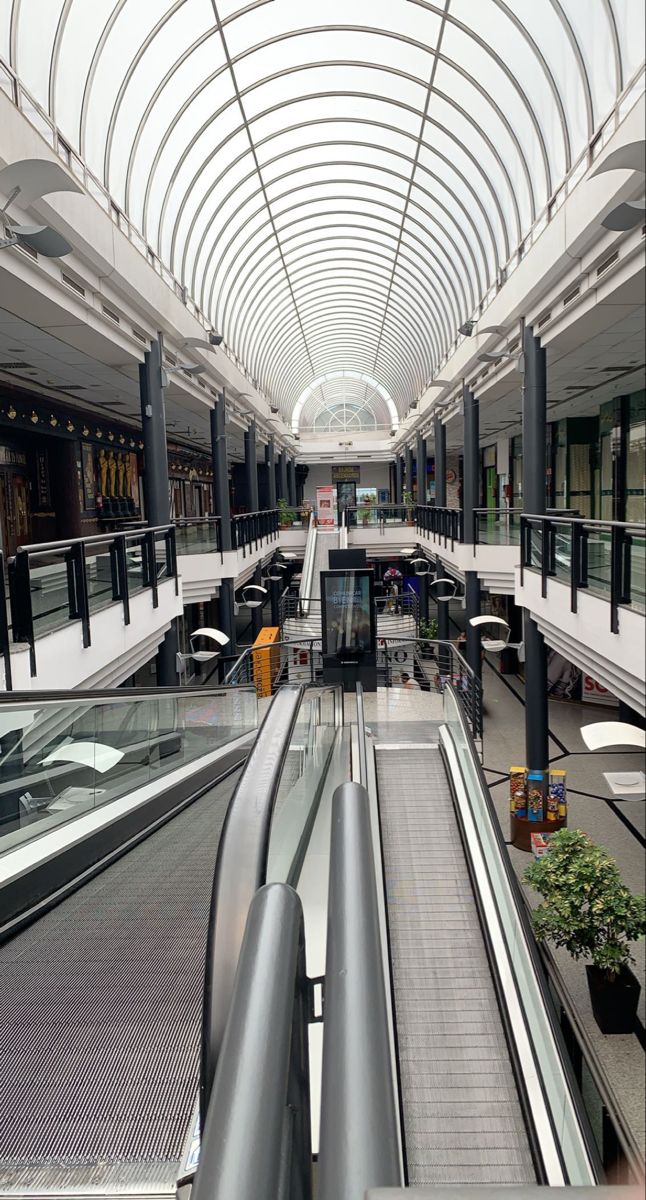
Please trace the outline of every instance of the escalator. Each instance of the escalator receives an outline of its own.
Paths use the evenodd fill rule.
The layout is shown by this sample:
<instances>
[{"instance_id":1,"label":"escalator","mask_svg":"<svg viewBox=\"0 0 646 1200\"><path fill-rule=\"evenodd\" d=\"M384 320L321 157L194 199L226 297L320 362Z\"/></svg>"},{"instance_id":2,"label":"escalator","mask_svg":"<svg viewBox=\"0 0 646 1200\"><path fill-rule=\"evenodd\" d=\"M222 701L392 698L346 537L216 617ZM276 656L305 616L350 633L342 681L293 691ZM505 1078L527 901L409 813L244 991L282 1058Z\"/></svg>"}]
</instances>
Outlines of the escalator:
<instances>
[{"instance_id":1,"label":"escalator","mask_svg":"<svg viewBox=\"0 0 646 1200\"><path fill-rule=\"evenodd\" d=\"M147 1195L174 1194L182 1151L195 1102L207 919L217 846L227 807L240 773L239 767L145 840L0 949L3 1024L2 1085L0 1089L0 1184L3 1192L115 1193L124 1187Z\"/></svg>"},{"instance_id":2,"label":"escalator","mask_svg":"<svg viewBox=\"0 0 646 1200\"><path fill-rule=\"evenodd\" d=\"M391 963L408 1180L412 1184L528 1184L536 1182L535 1168L469 871L445 766L438 745L409 745L375 749L391 951Z\"/></svg>"},{"instance_id":3,"label":"escalator","mask_svg":"<svg viewBox=\"0 0 646 1200\"><path fill-rule=\"evenodd\" d=\"M132 824L125 823L121 846L99 861L94 850L76 879L69 878L63 891L43 901L41 875L34 873L34 906L3 926L0 965L3 1022L0 1034L0 1195L174 1197L196 1131L207 944L213 936L216 962L214 992L230 986L229 962L219 960L219 927L230 937L240 929L239 911L226 909L238 887L255 889L266 877L298 879L341 721L338 692L289 684L281 691L254 740L249 731L249 689L191 689L171 695L66 697L74 713L62 722L63 705L45 699L21 740L19 759L32 779L54 743L77 770L80 746L87 748L90 728L101 728L101 753L111 730L114 742L132 745L133 705L140 701L134 723L140 726L145 717L157 727L147 746L154 757L158 751L160 709L165 704L164 740L173 724L174 752L166 758L148 820L132 839ZM80 825L108 816L111 773L104 773L100 805L62 819L59 802L26 817L23 829L8 828L6 854L0 836L0 869L12 855L47 856L48 839L58 839L61 859L77 837ZM263 802L274 837L261 837L260 878L253 874L257 864L235 846L236 822L258 821ZM134 795L149 796L151 772L159 769L158 758L144 766L140 756L130 767ZM226 817L227 849L221 856L227 876L222 895L212 912L213 878ZM132 799L122 779L114 783L116 805L127 806ZM182 757L185 788L180 795L173 766ZM54 785L69 799L69 780L53 775ZM169 794L165 813L159 819L159 795ZM118 721L107 706L119 704ZM80 792L81 775L75 774L75 793Z\"/></svg>"}]
</instances>

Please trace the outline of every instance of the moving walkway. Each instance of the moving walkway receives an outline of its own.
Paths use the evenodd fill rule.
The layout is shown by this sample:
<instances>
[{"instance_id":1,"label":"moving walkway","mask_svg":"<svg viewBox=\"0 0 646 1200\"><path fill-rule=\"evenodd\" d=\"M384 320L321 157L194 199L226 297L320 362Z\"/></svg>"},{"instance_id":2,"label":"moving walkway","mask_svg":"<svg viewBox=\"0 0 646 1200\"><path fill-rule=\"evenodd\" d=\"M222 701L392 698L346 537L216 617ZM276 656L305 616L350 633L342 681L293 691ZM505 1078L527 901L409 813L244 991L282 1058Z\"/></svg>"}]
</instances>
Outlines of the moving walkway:
<instances>
[{"instance_id":1,"label":"moving walkway","mask_svg":"<svg viewBox=\"0 0 646 1200\"><path fill-rule=\"evenodd\" d=\"M311 1200L314 1172L320 1200L356 1200L368 1187L598 1184L603 1169L571 1070L457 692L446 685L442 720L381 720L378 698L345 697L337 689L291 682L278 689L258 734L249 729L249 688L193 689L164 698L176 708L171 721L182 766L160 757L151 736L152 766L138 763L137 787L51 828L39 817L42 832L0 856L0 866L18 851L37 860L38 844L57 836L60 854L81 843L77 828L120 804L126 817L119 846L110 819L108 850L102 859L88 832L88 860L48 897L36 866L23 863L22 908L5 921L0 957L4 991L0 1101L0 1195L165 1196L246 1200L283 1196ZM51 730L37 731L46 713L30 732L39 757L50 759ZM322 1064L311 1050L315 1028L323 1022ZM217 724L218 704L227 708L227 720ZM313 972L317 952L328 958Z\"/></svg>"}]
</instances>

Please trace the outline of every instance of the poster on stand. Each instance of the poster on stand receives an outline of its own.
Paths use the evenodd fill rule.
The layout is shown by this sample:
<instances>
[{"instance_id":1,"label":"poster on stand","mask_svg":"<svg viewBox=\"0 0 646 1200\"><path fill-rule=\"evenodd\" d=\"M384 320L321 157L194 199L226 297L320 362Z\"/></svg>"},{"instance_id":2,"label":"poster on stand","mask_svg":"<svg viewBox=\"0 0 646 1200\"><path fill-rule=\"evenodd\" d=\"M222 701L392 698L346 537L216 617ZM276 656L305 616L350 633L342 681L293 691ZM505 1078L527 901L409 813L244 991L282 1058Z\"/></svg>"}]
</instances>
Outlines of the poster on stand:
<instances>
[{"instance_id":1,"label":"poster on stand","mask_svg":"<svg viewBox=\"0 0 646 1200\"><path fill-rule=\"evenodd\" d=\"M316 492L317 510L317 523L319 527L332 526L336 526L336 490L332 485L317 488Z\"/></svg>"},{"instance_id":2,"label":"poster on stand","mask_svg":"<svg viewBox=\"0 0 646 1200\"><path fill-rule=\"evenodd\" d=\"M607 689L602 685L597 682L589 675L583 673L582 680L582 701L610 707L618 707L618 699Z\"/></svg>"}]
</instances>

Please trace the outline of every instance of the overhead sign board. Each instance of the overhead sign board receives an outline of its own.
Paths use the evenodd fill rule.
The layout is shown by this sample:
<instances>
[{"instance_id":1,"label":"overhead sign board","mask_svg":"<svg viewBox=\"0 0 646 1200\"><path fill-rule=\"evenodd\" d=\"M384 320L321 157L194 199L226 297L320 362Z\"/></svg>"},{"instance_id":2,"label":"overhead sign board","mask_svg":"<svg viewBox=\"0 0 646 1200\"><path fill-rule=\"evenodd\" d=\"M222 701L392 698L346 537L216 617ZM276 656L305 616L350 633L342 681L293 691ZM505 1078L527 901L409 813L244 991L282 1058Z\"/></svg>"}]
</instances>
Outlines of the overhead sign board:
<instances>
[{"instance_id":1,"label":"overhead sign board","mask_svg":"<svg viewBox=\"0 0 646 1200\"><path fill-rule=\"evenodd\" d=\"M359 464L340 464L331 466L333 483L342 482L353 482L358 483L360 480L360 468Z\"/></svg>"}]
</instances>

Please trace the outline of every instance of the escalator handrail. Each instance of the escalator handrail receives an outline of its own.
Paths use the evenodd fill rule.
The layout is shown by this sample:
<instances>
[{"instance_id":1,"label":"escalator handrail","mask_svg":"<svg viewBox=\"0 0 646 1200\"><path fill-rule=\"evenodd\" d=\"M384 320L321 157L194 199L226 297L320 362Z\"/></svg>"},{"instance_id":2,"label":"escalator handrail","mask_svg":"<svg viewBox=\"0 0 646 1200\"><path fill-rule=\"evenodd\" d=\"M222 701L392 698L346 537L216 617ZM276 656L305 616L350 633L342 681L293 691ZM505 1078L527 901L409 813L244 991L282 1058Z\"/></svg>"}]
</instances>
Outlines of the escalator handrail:
<instances>
[{"instance_id":1,"label":"escalator handrail","mask_svg":"<svg viewBox=\"0 0 646 1200\"><path fill-rule=\"evenodd\" d=\"M246 919L253 897L266 880L271 823L283 769L302 702L308 689L306 683L287 683L275 694L243 770L228 808L218 848L208 924L202 1035L202 1057L200 1087L200 1108L202 1124L207 1112L218 1057L226 1026Z\"/></svg>"},{"instance_id":2,"label":"escalator handrail","mask_svg":"<svg viewBox=\"0 0 646 1200\"><path fill-rule=\"evenodd\" d=\"M232 683L206 687L201 685L124 688L120 687L101 689L73 689L40 691L36 690L0 692L0 707L23 704L69 701L103 701L113 699L128 701L150 698L180 698L187 696L194 698L202 697L211 699L221 692L256 691L254 685L249 683L238 684Z\"/></svg>"},{"instance_id":3,"label":"escalator handrail","mask_svg":"<svg viewBox=\"0 0 646 1200\"><path fill-rule=\"evenodd\" d=\"M446 688L452 692L459 721L478 781L496 844L515 910L518 923L529 955L540 996L545 1011L562 1072L590 1164L599 1181L603 1180L603 1168L588 1116L584 1106L564 1042L552 997L549 991L545 970L534 935L527 906L517 877L511 862L482 767L459 701L459 696L450 682ZM463 776L459 756L456 756L464 788L469 791L467 783ZM444 723L454 745L455 740L449 726Z\"/></svg>"},{"instance_id":4,"label":"escalator handrail","mask_svg":"<svg viewBox=\"0 0 646 1200\"><path fill-rule=\"evenodd\" d=\"M356 682L356 701L358 744L359 772L359 781L362 787L368 789L367 742L365 718L364 693L362 683Z\"/></svg>"},{"instance_id":5,"label":"escalator handrail","mask_svg":"<svg viewBox=\"0 0 646 1200\"><path fill-rule=\"evenodd\" d=\"M317 530L313 511L310 515L304 565L299 590L299 607L301 615L309 616L311 585L316 550Z\"/></svg>"}]
</instances>

